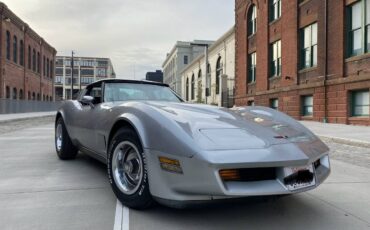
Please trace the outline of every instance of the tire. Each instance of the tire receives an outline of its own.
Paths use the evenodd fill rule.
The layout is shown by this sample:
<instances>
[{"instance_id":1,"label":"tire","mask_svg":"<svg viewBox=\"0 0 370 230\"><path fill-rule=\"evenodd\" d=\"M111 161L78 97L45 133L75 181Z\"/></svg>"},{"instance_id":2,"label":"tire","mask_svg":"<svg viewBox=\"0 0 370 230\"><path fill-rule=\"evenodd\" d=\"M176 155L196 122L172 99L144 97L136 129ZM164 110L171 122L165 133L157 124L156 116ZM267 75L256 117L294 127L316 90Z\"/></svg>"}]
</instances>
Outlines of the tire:
<instances>
[{"instance_id":1,"label":"tire","mask_svg":"<svg viewBox=\"0 0 370 230\"><path fill-rule=\"evenodd\" d=\"M76 156L78 152L78 150L73 144L66 129L64 122L62 118L59 118L56 123L55 128L55 146L58 157L62 160L68 160L75 159Z\"/></svg>"},{"instance_id":2,"label":"tire","mask_svg":"<svg viewBox=\"0 0 370 230\"><path fill-rule=\"evenodd\" d=\"M108 160L107 165L109 180L113 191L122 204L133 209L146 209L152 206L154 202L149 189L149 183L145 155L143 154L143 150L136 132L129 128L120 128L113 137L110 144L107 158Z\"/></svg>"}]
</instances>

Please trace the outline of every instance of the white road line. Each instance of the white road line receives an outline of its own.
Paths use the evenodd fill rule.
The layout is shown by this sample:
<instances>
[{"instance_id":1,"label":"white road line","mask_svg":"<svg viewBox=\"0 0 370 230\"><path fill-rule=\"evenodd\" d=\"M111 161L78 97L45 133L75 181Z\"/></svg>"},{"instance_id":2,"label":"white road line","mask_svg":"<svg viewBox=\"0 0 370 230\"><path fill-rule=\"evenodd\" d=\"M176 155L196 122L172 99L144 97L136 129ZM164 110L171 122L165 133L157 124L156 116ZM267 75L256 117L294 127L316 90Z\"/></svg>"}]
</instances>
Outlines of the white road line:
<instances>
[{"instance_id":1,"label":"white road line","mask_svg":"<svg viewBox=\"0 0 370 230\"><path fill-rule=\"evenodd\" d=\"M115 217L114 226L113 230L129 230L129 208L123 206L119 200L117 200L116 206Z\"/></svg>"}]
</instances>

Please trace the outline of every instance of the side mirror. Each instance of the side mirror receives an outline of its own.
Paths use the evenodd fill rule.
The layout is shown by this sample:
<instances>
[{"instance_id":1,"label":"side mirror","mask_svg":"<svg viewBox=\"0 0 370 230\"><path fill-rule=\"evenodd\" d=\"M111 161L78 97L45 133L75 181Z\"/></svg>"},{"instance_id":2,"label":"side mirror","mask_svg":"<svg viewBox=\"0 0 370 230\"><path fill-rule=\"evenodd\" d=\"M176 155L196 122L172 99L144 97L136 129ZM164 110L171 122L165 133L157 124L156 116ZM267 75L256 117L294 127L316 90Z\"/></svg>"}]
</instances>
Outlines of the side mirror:
<instances>
[{"instance_id":1,"label":"side mirror","mask_svg":"<svg viewBox=\"0 0 370 230\"><path fill-rule=\"evenodd\" d=\"M89 105L93 108L95 107L93 103L94 99L94 97L85 95L86 96L83 96L80 102L83 104L88 105Z\"/></svg>"}]
</instances>

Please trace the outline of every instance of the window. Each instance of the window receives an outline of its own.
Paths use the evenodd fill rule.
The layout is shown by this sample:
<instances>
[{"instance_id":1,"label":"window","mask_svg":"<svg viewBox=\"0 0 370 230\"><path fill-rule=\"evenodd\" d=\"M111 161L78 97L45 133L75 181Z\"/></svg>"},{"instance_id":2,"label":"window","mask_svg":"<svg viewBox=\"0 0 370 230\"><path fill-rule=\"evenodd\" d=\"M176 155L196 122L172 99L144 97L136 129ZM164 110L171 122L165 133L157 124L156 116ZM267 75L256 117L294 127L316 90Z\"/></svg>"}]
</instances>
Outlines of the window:
<instances>
[{"instance_id":1,"label":"window","mask_svg":"<svg viewBox=\"0 0 370 230\"><path fill-rule=\"evenodd\" d=\"M211 79L211 68L210 64L207 65L207 69L206 84L206 96L210 96Z\"/></svg>"},{"instance_id":2,"label":"window","mask_svg":"<svg viewBox=\"0 0 370 230\"><path fill-rule=\"evenodd\" d=\"M35 100L36 99L35 92L33 92L32 95L32 100Z\"/></svg>"},{"instance_id":3,"label":"window","mask_svg":"<svg viewBox=\"0 0 370 230\"><path fill-rule=\"evenodd\" d=\"M31 58L32 60L31 55L32 55L31 52L31 48L32 47L28 46L28 68L31 69Z\"/></svg>"},{"instance_id":4,"label":"window","mask_svg":"<svg viewBox=\"0 0 370 230\"><path fill-rule=\"evenodd\" d=\"M186 101L190 100L189 99L189 80L190 79L186 78Z\"/></svg>"},{"instance_id":5,"label":"window","mask_svg":"<svg viewBox=\"0 0 370 230\"><path fill-rule=\"evenodd\" d=\"M14 36L13 39L13 60L16 64L18 61L18 41L16 36Z\"/></svg>"},{"instance_id":6,"label":"window","mask_svg":"<svg viewBox=\"0 0 370 230\"><path fill-rule=\"evenodd\" d=\"M191 81L191 100L194 100L195 96L195 78L193 73Z\"/></svg>"},{"instance_id":7,"label":"window","mask_svg":"<svg viewBox=\"0 0 370 230\"><path fill-rule=\"evenodd\" d=\"M256 21L257 17L257 9L255 5L252 5L249 10L248 16L247 19L248 21L247 26L248 36L250 36L256 33L257 27Z\"/></svg>"},{"instance_id":8,"label":"window","mask_svg":"<svg viewBox=\"0 0 370 230\"><path fill-rule=\"evenodd\" d=\"M92 76L94 75L94 69L81 69L81 75L87 76L85 75Z\"/></svg>"},{"instance_id":9,"label":"window","mask_svg":"<svg viewBox=\"0 0 370 230\"><path fill-rule=\"evenodd\" d=\"M278 106L279 102L278 98L274 98L270 100L270 107L273 109L278 110Z\"/></svg>"},{"instance_id":10,"label":"window","mask_svg":"<svg viewBox=\"0 0 370 230\"><path fill-rule=\"evenodd\" d=\"M9 60L11 60L11 53L10 55L11 49L11 36L9 31L6 31L6 58Z\"/></svg>"},{"instance_id":11,"label":"window","mask_svg":"<svg viewBox=\"0 0 370 230\"><path fill-rule=\"evenodd\" d=\"M46 69L46 73L48 77L49 75L50 68L49 63L49 59L47 58Z\"/></svg>"},{"instance_id":12,"label":"window","mask_svg":"<svg viewBox=\"0 0 370 230\"><path fill-rule=\"evenodd\" d=\"M50 60L50 71L49 78L53 78L53 73L54 67L53 60Z\"/></svg>"},{"instance_id":13,"label":"window","mask_svg":"<svg viewBox=\"0 0 370 230\"><path fill-rule=\"evenodd\" d=\"M19 62L20 60L20 65L23 66L24 66L24 44L23 40L20 40L20 46L19 55L20 59Z\"/></svg>"},{"instance_id":14,"label":"window","mask_svg":"<svg viewBox=\"0 0 370 230\"><path fill-rule=\"evenodd\" d=\"M219 94L220 90L220 79L223 71L222 67L221 58L220 56L217 61L216 68L216 94Z\"/></svg>"},{"instance_id":15,"label":"window","mask_svg":"<svg viewBox=\"0 0 370 230\"><path fill-rule=\"evenodd\" d=\"M188 64L188 56L186 54L184 57L184 63L185 65Z\"/></svg>"},{"instance_id":16,"label":"window","mask_svg":"<svg viewBox=\"0 0 370 230\"><path fill-rule=\"evenodd\" d=\"M253 53L248 55L248 83L252 83L256 81L256 52Z\"/></svg>"},{"instance_id":17,"label":"window","mask_svg":"<svg viewBox=\"0 0 370 230\"><path fill-rule=\"evenodd\" d=\"M351 115L354 116L369 116L370 104L370 99L369 90L363 90L359 91L353 91L352 94L352 106Z\"/></svg>"},{"instance_id":18,"label":"window","mask_svg":"<svg viewBox=\"0 0 370 230\"><path fill-rule=\"evenodd\" d=\"M270 48L271 52L270 52L271 66L270 71L271 69L270 76L270 77L279 76L281 76L281 42L280 40L273 43Z\"/></svg>"},{"instance_id":19,"label":"window","mask_svg":"<svg viewBox=\"0 0 370 230\"><path fill-rule=\"evenodd\" d=\"M41 57L39 52L37 52L37 72L40 73L41 67Z\"/></svg>"},{"instance_id":20,"label":"window","mask_svg":"<svg viewBox=\"0 0 370 230\"><path fill-rule=\"evenodd\" d=\"M348 7L347 12L348 18L348 22L347 26L348 34L347 38L348 40L348 56L355 56L361 54L365 52L370 52L370 0L360 0L353 4ZM365 18L363 15L365 12Z\"/></svg>"},{"instance_id":21,"label":"window","mask_svg":"<svg viewBox=\"0 0 370 230\"><path fill-rule=\"evenodd\" d=\"M279 18L280 18L281 14L281 0L269 0L270 4L270 21L273 21Z\"/></svg>"},{"instance_id":22,"label":"window","mask_svg":"<svg viewBox=\"0 0 370 230\"><path fill-rule=\"evenodd\" d=\"M17 89L15 88L13 88L13 93L12 97L13 99L17 99Z\"/></svg>"},{"instance_id":23,"label":"window","mask_svg":"<svg viewBox=\"0 0 370 230\"><path fill-rule=\"evenodd\" d=\"M24 90L20 89L19 94L19 99L23 99L23 91Z\"/></svg>"},{"instance_id":24,"label":"window","mask_svg":"<svg viewBox=\"0 0 370 230\"><path fill-rule=\"evenodd\" d=\"M313 67L317 65L317 23L314 23L302 29L301 36L301 69Z\"/></svg>"},{"instance_id":25,"label":"window","mask_svg":"<svg viewBox=\"0 0 370 230\"><path fill-rule=\"evenodd\" d=\"M6 86L6 98L9 99L10 99L10 90L9 86Z\"/></svg>"},{"instance_id":26,"label":"window","mask_svg":"<svg viewBox=\"0 0 370 230\"><path fill-rule=\"evenodd\" d=\"M43 75L46 76L46 58L47 57L43 56Z\"/></svg>"},{"instance_id":27,"label":"window","mask_svg":"<svg viewBox=\"0 0 370 230\"><path fill-rule=\"evenodd\" d=\"M55 69L56 75L60 75L58 76L63 75L63 68L57 68Z\"/></svg>"},{"instance_id":28,"label":"window","mask_svg":"<svg viewBox=\"0 0 370 230\"><path fill-rule=\"evenodd\" d=\"M305 95L307 96L302 96L301 100L302 104L302 116L312 116L313 114L313 96L311 95Z\"/></svg>"},{"instance_id":29,"label":"window","mask_svg":"<svg viewBox=\"0 0 370 230\"><path fill-rule=\"evenodd\" d=\"M32 56L32 70L35 71L36 71L36 53L35 49L33 49Z\"/></svg>"}]
</instances>

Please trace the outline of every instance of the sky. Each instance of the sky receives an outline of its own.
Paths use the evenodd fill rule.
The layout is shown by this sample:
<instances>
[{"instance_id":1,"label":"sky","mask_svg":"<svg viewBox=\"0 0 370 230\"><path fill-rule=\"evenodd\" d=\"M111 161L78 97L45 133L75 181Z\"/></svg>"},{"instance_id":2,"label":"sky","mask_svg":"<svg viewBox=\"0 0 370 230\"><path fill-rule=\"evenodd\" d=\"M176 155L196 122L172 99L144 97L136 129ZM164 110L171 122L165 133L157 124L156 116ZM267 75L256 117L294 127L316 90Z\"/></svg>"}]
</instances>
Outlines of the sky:
<instances>
[{"instance_id":1,"label":"sky","mask_svg":"<svg viewBox=\"0 0 370 230\"><path fill-rule=\"evenodd\" d=\"M234 0L106 0L2 0L8 7L57 50L57 55L70 55L73 49L77 56L109 57L112 61L115 71L118 78L144 79L146 72L160 69L167 53L171 50L176 41L209 40L216 40L234 25Z\"/></svg>"}]
</instances>

